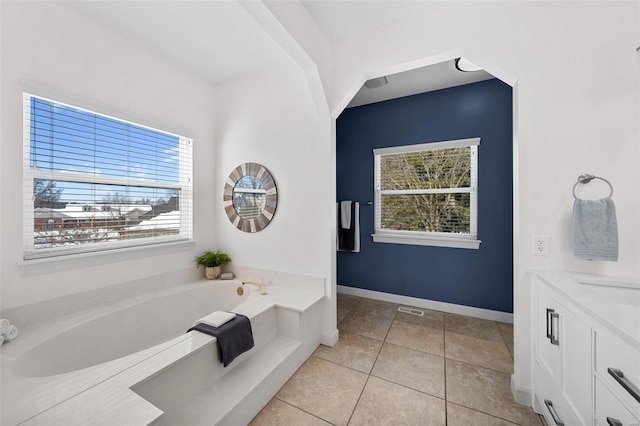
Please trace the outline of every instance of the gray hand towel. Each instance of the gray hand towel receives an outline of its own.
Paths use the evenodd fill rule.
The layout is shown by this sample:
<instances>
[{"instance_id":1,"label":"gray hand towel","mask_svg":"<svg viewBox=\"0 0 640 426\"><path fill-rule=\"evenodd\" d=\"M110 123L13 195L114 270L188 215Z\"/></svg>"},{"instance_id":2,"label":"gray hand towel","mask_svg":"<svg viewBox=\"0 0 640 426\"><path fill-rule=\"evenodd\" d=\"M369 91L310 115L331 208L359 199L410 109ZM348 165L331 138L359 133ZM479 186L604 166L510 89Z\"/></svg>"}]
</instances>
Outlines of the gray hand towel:
<instances>
[{"instance_id":1,"label":"gray hand towel","mask_svg":"<svg viewBox=\"0 0 640 426\"><path fill-rule=\"evenodd\" d=\"M226 367L238 356L254 347L254 343L251 325L249 318L240 314L236 314L236 317L224 324L218 327L213 327L207 324L199 323L187 330L187 332L194 330L216 337L217 339L219 355L224 367Z\"/></svg>"},{"instance_id":2,"label":"gray hand towel","mask_svg":"<svg viewBox=\"0 0 640 426\"><path fill-rule=\"evenodd\" d=\"M572 239L574 256L580 259L614 261L618 261L618 239L617 222L614 201L608 197L596 200L588 200L576 199L573 208L573 232Z\"/></svg>"}]
</instances>

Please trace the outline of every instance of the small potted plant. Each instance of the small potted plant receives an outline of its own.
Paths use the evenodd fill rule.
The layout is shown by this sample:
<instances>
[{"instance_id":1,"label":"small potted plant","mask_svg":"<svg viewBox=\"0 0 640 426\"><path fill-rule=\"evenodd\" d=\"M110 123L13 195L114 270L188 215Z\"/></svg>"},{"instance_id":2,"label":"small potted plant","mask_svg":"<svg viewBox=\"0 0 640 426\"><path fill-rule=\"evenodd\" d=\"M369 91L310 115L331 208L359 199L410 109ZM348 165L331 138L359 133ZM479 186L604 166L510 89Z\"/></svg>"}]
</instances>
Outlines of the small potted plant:
<instances>
[{"instance_id":1,"label":"small potted plant","mask_svg":"<svg viewBox=\"0 0 640 426\"><path fill-rule=\"evenodd\" d=\"M206 278L211 280L218 279L221 273L221 267L231 262L231 258L225 253L219 250L215 251L208 250L198 256L196 256L194 260L197 266L201 266L205 267L205 272Z\"/></svg>"}]
</instances>

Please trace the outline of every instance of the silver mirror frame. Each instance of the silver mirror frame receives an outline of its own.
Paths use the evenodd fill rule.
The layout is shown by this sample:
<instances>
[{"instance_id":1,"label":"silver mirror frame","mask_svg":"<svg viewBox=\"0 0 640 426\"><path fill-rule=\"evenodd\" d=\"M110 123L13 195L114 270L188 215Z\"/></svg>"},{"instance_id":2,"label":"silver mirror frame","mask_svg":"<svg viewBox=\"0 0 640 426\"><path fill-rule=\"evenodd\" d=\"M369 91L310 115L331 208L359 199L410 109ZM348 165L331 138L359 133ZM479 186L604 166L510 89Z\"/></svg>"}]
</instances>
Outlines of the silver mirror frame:
<instances>
[{"instance_id":1,"label":"silver mirror frame","mask_svg":"<svg viewBox=\"0 0 640 426\"><path fill-rule=\"evenodd\" d=\"M253 233L260 231L266 227L273 219L276 210L278 198L275 181L269 171L262 165L255 163L243 163L235 168L230 174L225 184L223 195L223 205L228 218L235 227L244 232ZM233 192L237 182L245 176L254 176L260 180L266 192L266 203L260 215L256 218L245 219L241 217L235 209L233 203Z\"/></svg>"}]
</instances>

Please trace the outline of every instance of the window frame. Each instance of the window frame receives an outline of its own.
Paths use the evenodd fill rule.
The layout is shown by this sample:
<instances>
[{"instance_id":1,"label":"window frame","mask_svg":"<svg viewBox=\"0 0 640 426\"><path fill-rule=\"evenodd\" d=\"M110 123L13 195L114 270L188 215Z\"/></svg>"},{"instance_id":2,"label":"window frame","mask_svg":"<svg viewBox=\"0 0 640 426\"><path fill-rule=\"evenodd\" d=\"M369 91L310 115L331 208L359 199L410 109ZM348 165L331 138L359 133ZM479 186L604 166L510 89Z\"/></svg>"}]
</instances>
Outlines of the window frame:
<instances>
[{"instance_id":1,"label":"window frame","mask_svg":"<svg viewBox=\"0 0 640 426\"><path fill-rule=\"evenodd\" d=\"M427 143L373 149L374 161L374 192L375 196L374 207L374 228L373 241L377 243L386 243L472 249L479 249L481 241L477 239L478 207L478 149L481 137ZM410 190L381 190L381 156L390 154L394 154L466 147L470 147L471 163L471 169L470 173L471 183L469 187ZM382 229L381 221L382 195L390 194L399 195L428 194L440 194L444 193L470 193L470 234L458 234L438 232L396 230Z\"/></svg>"},{"instance_id":2,"label":"window frame","mask_svg":"<svg viewBox=\"0 0 640 426\"><path fill-rule=\"evenodd\" d=\"M23 254L24 266L30 263L49 263L52 259L58 262L68 257L74 265L79 258L101 256L110 253L124 252L131 256L131 251L159 247L167 247L177 243L177 247L193 243L193 142L192 138L157 128L81 106L76 102L70 103L48 96L43 96L31 91L23 91L23 98ZM87 173L68 173L61 171L38 170L31 167L31 98L36 98L124 123L173 136L178 139L181 154L186 154L186 158L179 157L177 183L158 182L146 179L137 179L129 177L100 177ZM39 249L35 249L33 184L36 179L87 184L101 184L164 189L173 189L179 191L180 226L178 235L149 237L135 239ZM156 248L149 252L160 252ZM160 249L163 253L167 249Z\"/></svg>"}]
</instances>

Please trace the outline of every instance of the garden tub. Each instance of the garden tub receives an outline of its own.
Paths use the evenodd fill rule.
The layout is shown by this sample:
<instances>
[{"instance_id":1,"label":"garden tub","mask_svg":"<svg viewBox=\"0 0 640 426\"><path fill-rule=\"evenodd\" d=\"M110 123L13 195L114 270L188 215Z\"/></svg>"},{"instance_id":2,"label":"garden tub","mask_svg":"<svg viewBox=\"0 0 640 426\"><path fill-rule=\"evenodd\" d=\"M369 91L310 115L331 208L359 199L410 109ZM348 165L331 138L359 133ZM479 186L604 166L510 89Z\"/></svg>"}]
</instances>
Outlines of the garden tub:
<instances>
[{"instance_id":1,"label":"garden tub","mask_svg":"<svg viewBox=\"0 0 640 426\"><path fill-rule=\"evenodd\" d=\"M43 341L23 354L14 365L14 372L21 376L32 377L48 376L65 373L97 365L129 355L163 343L181 335L197 320L214 311L231 311L246 299L247 295L239 296L236 291L239 283L230 281L226 282L217 281L204 284L191 285L184 288L161 293L151 298L146 298L65 329Z\"/></svg>"}]
</instances>

